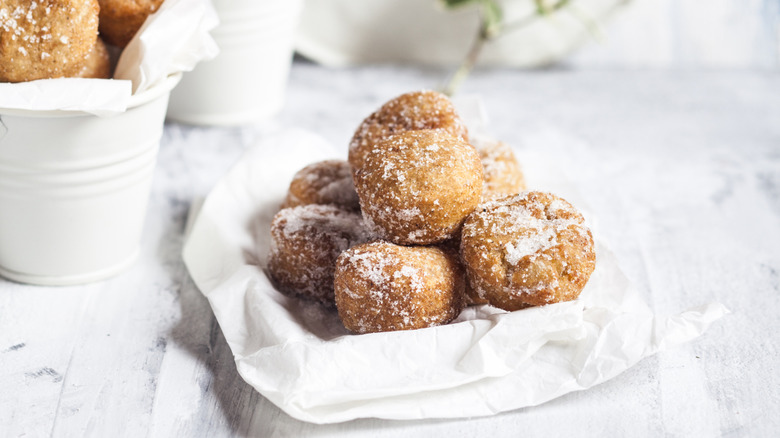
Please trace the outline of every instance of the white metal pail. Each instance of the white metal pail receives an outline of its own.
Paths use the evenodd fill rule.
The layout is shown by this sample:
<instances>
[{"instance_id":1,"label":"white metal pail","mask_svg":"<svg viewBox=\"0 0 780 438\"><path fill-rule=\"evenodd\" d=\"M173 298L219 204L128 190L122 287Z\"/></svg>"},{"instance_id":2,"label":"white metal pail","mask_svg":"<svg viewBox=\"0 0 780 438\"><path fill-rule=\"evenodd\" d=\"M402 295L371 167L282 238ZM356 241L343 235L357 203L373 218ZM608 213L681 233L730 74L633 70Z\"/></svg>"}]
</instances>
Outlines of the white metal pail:
<instances>
[{"instance_id":1,"label":"white metal pail","mask_svg":"<svg viewBox=\"0 0 780 438\"><path fill-rule=\"evenodd\" d=\"M282 108L292 57L295 34L302 4L301 0L215 0L214 4L220 19L220 25L211 32L220 49L220 53L215 59L201 63L191 72L185 73L182 82L172 94L168 115L171 120L192 124L226 126L253 123L273 115Z\"/></svg>"},{"instance_id":2,"label":"white metal pail","mask_svg":"<svg viewBox=\"0 0 780 438\"><path fill-rule=\"evenodd\" d=\"M0 110L0 275L19 282L44 285L68 285L96 281L114 275L131 265L137 254L170 91L180 80L181 74L171 76L159 85L132 97L127 111L113 116L100 117L85 113L57 111L44 112Z\"/></svg>"}]
</instances>

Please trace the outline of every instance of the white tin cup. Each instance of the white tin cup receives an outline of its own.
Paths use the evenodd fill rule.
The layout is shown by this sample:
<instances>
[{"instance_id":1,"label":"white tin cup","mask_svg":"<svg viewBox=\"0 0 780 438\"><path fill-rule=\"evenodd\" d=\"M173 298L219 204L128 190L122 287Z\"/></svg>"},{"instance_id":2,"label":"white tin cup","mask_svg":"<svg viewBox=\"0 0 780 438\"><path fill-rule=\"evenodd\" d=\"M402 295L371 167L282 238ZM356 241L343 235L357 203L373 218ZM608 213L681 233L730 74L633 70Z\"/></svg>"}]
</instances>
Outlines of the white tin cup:
<instances>
[{"instance_id":1,"label":"white tin cup","mask_svg":"<svg viewBox=\"0 0 780 438\"><path fill-rule=\"evenodd\" d=\"M169 119L185 123L200 125L229 126L248 124L260 121L277 113L282 107L292 58L295 34L302 5L302 0L213 0L214 5L220 19L220 25L211 32L220 49L220 53L215 59L199 63L192 72L185 73L181 83L172 94L168 112Z\"/></svg>"},{"instance_id":2,"label":"white tin cup","mask_svg":"<svg viewBox=\"0 0 780 438\"><path fill-rule=\"evenodd\" d=\"M100 117L85 113L59 112L3 111L0 115L0 252L0 275L18 282L43 285L70 285L97 281L119 273L131 265L137 256L153 174L170 92L182 76L177 74L169 77L161 84L132 97L127 110L114 116Z\"/></svg>"}]
</instances>

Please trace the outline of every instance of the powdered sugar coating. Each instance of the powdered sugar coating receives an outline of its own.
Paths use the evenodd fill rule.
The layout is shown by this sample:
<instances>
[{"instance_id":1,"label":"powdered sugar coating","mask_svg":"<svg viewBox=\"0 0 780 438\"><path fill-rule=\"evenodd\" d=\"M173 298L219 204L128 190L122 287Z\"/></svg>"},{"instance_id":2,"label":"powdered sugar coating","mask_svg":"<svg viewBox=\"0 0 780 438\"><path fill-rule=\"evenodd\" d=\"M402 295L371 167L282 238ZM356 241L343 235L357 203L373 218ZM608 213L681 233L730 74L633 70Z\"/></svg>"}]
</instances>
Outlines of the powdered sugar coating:
<instances>
[{"instance_id":1,"label":"powdered sugar coating","mask_svg":"<svg viewBox=\"0 0 780 438\"><path fill-rule=\"evenodd\" d=\"M360 207L358 197L353 184L351 168L345 160L326 160L308 165L296 173L292 181L283 207L291 207L310 204L332 204L351 211L359 211Z\"/></svg>"},{"instance_id":2,"label":"powdered sugar coating","mask_svg":"<svg viewBox=\"0 0 780 438\"><path fill-rule=\"evenodd\" d=\"M383 139L391 135L414 130L440 129L468 143L468 132L452 103L445 95L434 91L418 91L404 94L389 101L363 121L356 131L350 143L349 150L349 161L354 169L361 168L366 156L374 150Z\"/></svg>"},{"instance_id":3,"label":"powdered sugar coating","mask_svg":"<svg viewBox=\"0 0 780 438\"><path fill-rule=\"evenodd\" d=\"M279 210L272 222L271 231L272 240L268 264L269 274L276 288L285 294L309 298L325 303L333 303L333 275L336 258L345 250L354 245L367 241L369 237L359 214L343 210L331 205L318 205L312 204Z\"/></svg>"},{"instance_id":4,"label":"powdered sugar coating","mask_svg":"<svg viewBox=\"0 0 780 438\"><path fill-rule=\"evenodd\" d=\"M423 328L445 324L458 316L464 305L464 281L463 272L455 254L435 247L404 247L381 240L353 247L341 254L336 263L335 284L335 298L340 317L346 328L357 334Z\"/></svg>"},{"instance_id":5,"label":"powdered sugar coating","mask_svg":"<svg viewBox=\"0 0 780 438\"><path fill-rule=\"evenodd\" d=\"M520 194L482 203L469 217L464 224L461 237L461 255L467 270L471 287L477 298L485 299L493 305L508 310L516 310L526 307L576 299L596 265L593 239L580 213L566 201L552 194L540 192L525 192Z\"/></svg>"},{"instance_id":6,"label":"powdered sugar coating","mask_svg":"<svg viewBox=\"0 0 780 438\"><path fill-rule=\"evenodd\" d=\"M367 226L380 237L398 244L431 244L451 238L456 234L465 218L479 203L482 190L482 165L473 147L442 131L432 130L406 132L388 137L367 157L363 167L354 172L355 185Z\"/></svg>"},{"instance_id":7,"label":"powdered sugar coating","mask_svg":"<svg viewBox=\"0 0 780 438\"><path fill-rule=\"evenodd\" d=\"M98 15L99 9L97 0L0 0L0 81L9 82L20 82L41 79L77 76L96 43L98 32Z\"/></svg>"},{"instance_id":8,"label":"powdered sugar coating","mask_svg":"<svg viewBox=\"0 0 780 438\"><path fill-rule=\"evenodd\" d=\"M109 51L101 38L98 38L94 47L78 74L78 77L83 78L110 79L112 75L112 68Z\"/></svg>"},{"instance_id":9,"label":"powdered sugar coating","mask_svg":"<svg viewBox=\"0 0 780 438\"><path fill-rule=\"evenodd\" d=\"M506 143L498 141L476 141L474 145L482 161L484 181L483 188L483 200L496 199L508 195L517 194L527 189L522 169L511 148Z\"/></svg>"}]
</instances>

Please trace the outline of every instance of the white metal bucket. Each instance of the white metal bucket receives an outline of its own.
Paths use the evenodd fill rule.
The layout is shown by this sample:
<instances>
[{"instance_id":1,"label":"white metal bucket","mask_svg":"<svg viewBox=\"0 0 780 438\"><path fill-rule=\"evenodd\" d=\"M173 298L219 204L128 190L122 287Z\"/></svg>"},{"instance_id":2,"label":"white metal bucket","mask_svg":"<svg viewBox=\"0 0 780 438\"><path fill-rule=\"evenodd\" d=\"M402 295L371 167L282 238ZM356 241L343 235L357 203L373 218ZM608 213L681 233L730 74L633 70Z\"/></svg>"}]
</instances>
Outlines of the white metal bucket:
<instances>
[{"instance_id":1,"label":"white metal bucket","mask_svg":"<svg viewBox=\"0 0 780 438\"><path fill-rule=\"evenodd\" d=\"M170 91L180 80L181 74L171 76L159 85L131 98L127 111L110 117L99 117L85 113L0 111L0 126L0 275L19 282L44 285L72 285L100 280L118 273L131 265L137 254Z\"/></svg>"},{"instance_id":2,"label":"white metal bucket","mask_svg":"<svg viewBox=\"0 0 780 438\"><path fill-rule=\"evenodd\" d=\"M302 0L215 0L214 4L220 19L220 25L211 32L220 49L220 53L215 59L201 63L191 72L185 73L182 82L172 94L168 114L169 119L192 124L225 126L246 124L259 121L278 112L282 106L292 57L295 33L302 4Z\"/></svg>"}]
</instances>

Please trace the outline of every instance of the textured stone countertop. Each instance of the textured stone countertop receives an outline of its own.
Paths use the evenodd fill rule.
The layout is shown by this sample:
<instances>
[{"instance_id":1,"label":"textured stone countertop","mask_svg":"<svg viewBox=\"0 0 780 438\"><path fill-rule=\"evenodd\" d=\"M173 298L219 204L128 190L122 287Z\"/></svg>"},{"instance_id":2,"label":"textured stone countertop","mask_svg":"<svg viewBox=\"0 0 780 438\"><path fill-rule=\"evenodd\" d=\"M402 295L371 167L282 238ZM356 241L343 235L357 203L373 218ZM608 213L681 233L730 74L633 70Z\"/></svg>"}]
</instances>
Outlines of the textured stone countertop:
<instances>
[{"instance_id":1,"label":"textured stone countertop","mask_svg":"<svg viewBox=\"0 0 780 438\"><path fill-rule=\"evenodd\" d=\"M467 81L462 93L482 95L494 135L518 148L549 153L578 188L594 220L595 231L614 249L623 269L656 313L669 314L712 301L722 301L733 313L715 323L703 337L681 347L650 357L607 383L533 407L484 418L416 421L360 420L323 427L294 420L265 399L239 378L228 346L205 298L196 290L180 258L183 234L191 204L205 194L256 139L278 129L297 127L315 131L344 149L357 123L384 101L408 90L437 87L442 71L386 67L334 70L296 62L293 68L286 105L279 117L249 129L200 128L169 124L165 129L139 261L131 270L107 281L79 287L53 288L26 286L0 280L0 436L421 436L471 437L476 436L776 436L780 428L780 204L780 75L760 72L680 72L646 71L600 72L498 70L478 72ZM563 135L572 141L545 142L547 135Z\"/></svg>"}]
</instances>

